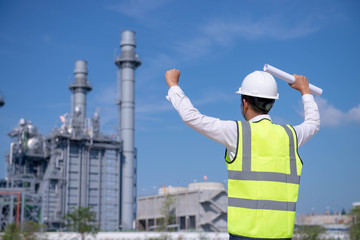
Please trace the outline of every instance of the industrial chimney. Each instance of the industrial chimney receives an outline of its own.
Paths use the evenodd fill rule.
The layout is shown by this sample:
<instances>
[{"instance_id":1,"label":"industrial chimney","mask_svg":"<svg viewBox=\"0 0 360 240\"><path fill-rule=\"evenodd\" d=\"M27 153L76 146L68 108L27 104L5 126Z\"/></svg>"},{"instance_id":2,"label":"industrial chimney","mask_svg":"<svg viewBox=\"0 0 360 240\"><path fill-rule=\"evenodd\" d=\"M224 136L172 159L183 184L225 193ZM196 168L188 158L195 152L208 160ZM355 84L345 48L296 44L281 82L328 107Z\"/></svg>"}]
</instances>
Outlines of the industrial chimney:
<instances>
[{"instance_id":1,"label":"industrial chimney","mask_svg":"<svg viewBox=\"0 0 360 240\"><path fill-rule=\"evenodd\" d=\"M87 79L88 70L87 69L87 61L81 60L75 61L74 76L74 81L69 87L72 93L72 104L73 124L72 122L73 127L82 129L84 127L86 115L86 96L88 92L92 90L92 88L89 83Z\"/></svg>"},{"instance_id":2,"label":"industrial chimney","mask_svg":"<svg viewBox=\"0 0 360 240\"><path fill-rule=\"evenodd\" d=\"M136 45L135 40L135 32L127 30L122 32L120 45L121 49L121 55L115 58L115 63L118 67L117 78L118 90L117 103L120 109L119 114L119 137L123 144L122 165L122 184L121 207L121 228L124 230L128 230L132 229L136 213L136 193L135 164L134 130L135 120L134 114L135 106L135 69L142 64L135 53L135 49Z\"/></svg>"}]
</instances>

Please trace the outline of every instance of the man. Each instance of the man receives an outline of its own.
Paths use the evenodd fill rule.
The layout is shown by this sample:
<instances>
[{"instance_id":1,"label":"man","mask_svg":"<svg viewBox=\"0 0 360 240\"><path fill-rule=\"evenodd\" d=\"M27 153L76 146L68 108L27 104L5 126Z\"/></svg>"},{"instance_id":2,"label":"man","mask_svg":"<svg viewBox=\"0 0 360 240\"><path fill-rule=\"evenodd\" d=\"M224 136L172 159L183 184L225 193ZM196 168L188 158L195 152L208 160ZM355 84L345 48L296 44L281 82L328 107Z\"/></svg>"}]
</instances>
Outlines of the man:
<instances>
[{"instance_id":1,"label":"man","mask_svg":"<svg viewBox=\"0 0 360 240\"><path fill-rule=\"evenodd\" d=\"M240 88L236 93L241 94L241 112L246 121L226 121L202 115L191 103L178 85L180 74L179 70L173 69L166 72L165 76L169 89L167 98L170 100L184 122L191 128L225 146L226 146L226 160L228 171L228 231L232 240L239 239L292 239L295 217L295 212L302 166L302 162L297 152L297 148L302 145L320 129L320 119L318 109L313 97L310 93L308 81L306 77L294 74L295 82L288 85L301 93L304 106L305 118L303 123L293 127L289 125L279 125L273 124L268 114L278 96L277 84L274 78L266 72L256 71L250 74L244 79Z\"/></svg>"}]
</instances>

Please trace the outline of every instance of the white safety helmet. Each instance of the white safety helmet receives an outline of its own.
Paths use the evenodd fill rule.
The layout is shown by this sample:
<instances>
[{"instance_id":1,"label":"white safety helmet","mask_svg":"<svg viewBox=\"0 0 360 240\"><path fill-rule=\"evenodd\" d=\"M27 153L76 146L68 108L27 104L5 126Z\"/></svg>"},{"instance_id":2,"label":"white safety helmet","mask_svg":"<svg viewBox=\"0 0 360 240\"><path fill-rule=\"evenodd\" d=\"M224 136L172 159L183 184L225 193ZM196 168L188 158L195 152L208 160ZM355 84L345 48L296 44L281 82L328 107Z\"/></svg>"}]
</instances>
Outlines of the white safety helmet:
<instances>
[{"instance_id":1,"label":"white safety helmet","mask_svg":"<svg viewBox=\"0 0 360 240\"><path fill-rule=\"evenodd\" d=\"M275 80L272 75L266 72L260 71L254 71L245 77L239 89L236 93L239 94L255 97L257 97L269 99L278 99L279 97L278 91L277 84Z\"/></svg>"}]
</instances>

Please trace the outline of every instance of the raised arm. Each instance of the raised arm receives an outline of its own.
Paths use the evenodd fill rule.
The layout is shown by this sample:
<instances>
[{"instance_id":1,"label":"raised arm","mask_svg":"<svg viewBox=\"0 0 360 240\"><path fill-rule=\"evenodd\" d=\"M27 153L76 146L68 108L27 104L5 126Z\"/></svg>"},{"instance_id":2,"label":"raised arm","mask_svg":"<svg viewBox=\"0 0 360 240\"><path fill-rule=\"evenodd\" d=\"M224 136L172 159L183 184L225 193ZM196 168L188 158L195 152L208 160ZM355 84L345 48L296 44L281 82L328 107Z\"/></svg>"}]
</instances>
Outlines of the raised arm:
<instances>
[{"instance_id":1,"label":"raised arm","mask_svg":"<svg viewBox=\"0 0 360 240\"><path fill-rule=\"evenodd\" d=\"M298 145L299 147L309 140L313 135L319 131L320 127L320 117L318 107L313 97L310 92L308 80L305 76L298 75L294 74L295 80L294 84L289 84L290 87L299 91L302 95L302 101L304 105L304 122L299 125L295 126L294 127L298 140Z\"/></svg>"},{"instance_id":2,"label":"raised arm","mask_svg":"<svg viewBox=\"0 0 360 240\"><path fill-rule=\"evenodd\" d=\"M202 114L193 106L189 98L185 96L184 92L181 89L178 84L180 75L180 70L173 69L166 72L165 77L167 83L170 88L168 92L168 98L171 102L179 114L184 123L201 134L227 147L229 151L236 151L237 130L237 126L235 121L224 121L217 118L210 117Z\"/></svg>"}]
</instances>

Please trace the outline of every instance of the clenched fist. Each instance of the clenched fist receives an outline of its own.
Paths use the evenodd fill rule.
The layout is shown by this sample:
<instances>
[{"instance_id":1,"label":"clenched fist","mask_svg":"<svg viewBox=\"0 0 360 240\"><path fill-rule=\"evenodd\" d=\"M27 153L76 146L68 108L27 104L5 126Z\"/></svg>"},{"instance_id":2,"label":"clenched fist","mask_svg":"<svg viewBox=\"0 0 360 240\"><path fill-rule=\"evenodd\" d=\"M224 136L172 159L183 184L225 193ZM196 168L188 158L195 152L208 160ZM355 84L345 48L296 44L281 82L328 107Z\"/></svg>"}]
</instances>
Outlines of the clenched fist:
<instances>
[{"instance_id":1,"label":"clenched fist","mask_svg":"<svg viewBox=\"0 0 360 240\"><path fill-rule=\"evenodd\" d=\"M167 83L170 89L173 86L178 86L179 79L180 75L180 70L174 69L170 69L172 70L168 70L165 74L165 78Z\"/></svg>"}]
</instances>

